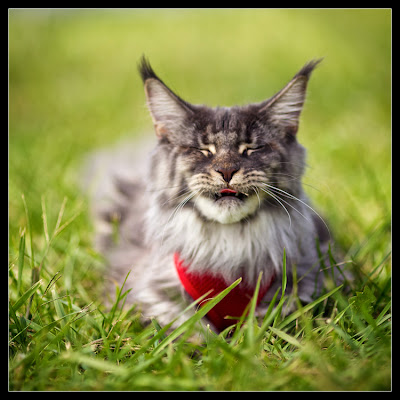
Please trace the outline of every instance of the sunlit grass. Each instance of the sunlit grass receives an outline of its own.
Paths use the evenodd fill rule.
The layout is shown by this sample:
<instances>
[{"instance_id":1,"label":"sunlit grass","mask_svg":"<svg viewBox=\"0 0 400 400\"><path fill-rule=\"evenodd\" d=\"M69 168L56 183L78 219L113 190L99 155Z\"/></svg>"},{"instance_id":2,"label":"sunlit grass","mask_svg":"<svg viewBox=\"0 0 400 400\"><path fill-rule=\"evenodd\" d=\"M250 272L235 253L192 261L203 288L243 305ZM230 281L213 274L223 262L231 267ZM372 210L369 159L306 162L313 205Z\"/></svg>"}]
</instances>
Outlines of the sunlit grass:
<instances>
[{"instance_id":1,"label":"sunlit grass","mask_svg":"<svg viewBox=\"0 0 400 400\"><path fill-rule=\"evenodd\" d=\"M199 10L63 11L59 12L9 10L9 206L10 390L389 390L391 386L391 328L390 305L391 277L391 14L389 10ZM326 57L310 79L306 106L302 115L298 139L308 149L307 190L319 212L328 220L336 240L335 257L356 272L349 294L339 290L311 308L285 318L275 314L271 323L257 325L251 317L231 340L207 331L204 344L180 339L173 341L156 321L144 328L139 321L139 309L121 309L126 289L117 288L111 311L105 307L103 262L92 248L93 231L85 197L78 187L82 162L90 150L108 146L122 138L153 134L136 65L144 52L159 75L184 98L194 103L229 105L260 101L273 95L311 58ZM183 334L195 328L194 321L181 328Z\"/></svg>"}]
</instances>

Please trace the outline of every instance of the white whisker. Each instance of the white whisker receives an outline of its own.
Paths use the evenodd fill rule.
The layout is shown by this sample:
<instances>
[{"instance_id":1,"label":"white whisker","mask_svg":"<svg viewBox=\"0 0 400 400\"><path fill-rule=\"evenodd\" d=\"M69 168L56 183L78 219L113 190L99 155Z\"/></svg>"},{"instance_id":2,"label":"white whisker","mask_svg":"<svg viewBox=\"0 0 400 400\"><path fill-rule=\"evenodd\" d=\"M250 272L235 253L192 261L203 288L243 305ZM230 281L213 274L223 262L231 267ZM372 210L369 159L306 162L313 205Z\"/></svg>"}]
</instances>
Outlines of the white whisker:
<instances>
[{"instance_id":1,"label":"white whisker","mask_svg":"<svg viewBox=\"0 0 400 400\"><path fill-rule=\"evenodd\" d=\"M252 188L256 194L258 199L259 205L259 210L261 206L261 201L259 195L259 194L256 187L252 186Z\"/></svg>"},{"instance_id":2,"label":"white whisker","mask_svg":"<svg viewBox=\"0 0 400 400\"><path fill-rule=\"evenodd\" d=\"M163 206L168 203L172 201L176 200L192 192L190 191L192 190L185 188L178 192L178 194L182 192L184 192L183 193L175 197L170 198L160 205Z\"/></svg>"},{"instance_id":3,"label":"white whisker","mask_svg":"<svg viewBox=\"0 0 400 400\"><path fill-rule=\"evenodd\" d=\"M289 206L301 215L305 220L309 221L309 219L295 207L290 203L287 201L286 201L281 197L277 194L275 193L276 196L279 197L280 200Z\"/></svg>"},{"instance_id":4,"label":"white whisker","mask_svg":"<svg viewBox=\"0 0 400 400\"><path fill-rule=\"evenodd\" d=\"M275 199L283 208L287 214L289 219L289 227L291 227L291 218L290 214L286 208L278 198L270 191L266 189L260 188L263 191Z\"/></svg>"},{"instance_id":5,"label":"white whisker","mask_svg":"<svg viewBox=\"0 0 400 400\"><path fill-rule=\"evenodd\" d=\"M161 236L161 246L163 245L164 235L165 231L169 224L173 224L175 218L182 209L194 196L200 192L200 190L198 190L194 192L190 192L190 194L183 199L174 209L170 215L167 221L164 226L163 232Z\"/></svg>"},{"instance_id":6,"label":"white whisker","mask_svg":"<svg viewBox=\"0 0 400 400\"><path fill-rule=\"evenodd\" d=\"M172 219L172 221L174 220L178 212L182 210L182 209L187 203L189 201L200 191L198 190L199 191L193 192L179 203L177 207L175 207Z\"/></svg>"},{"instance_id":7,"label":"white whisker","mask_svg":"<svg viewBox=\"0 0 400 400\"><path fill-rule=\"evenodd\" d=\"M295 200L298 201L304 205L317 215L319 218L323 223L328 231L329 235L331 235L330 232L330 231L326 223L322 217L309 205L302 200L291 194L281 189L274 186L270 185L266 183L262 183L262 185L264 185L272 189L273 190L278 191L283 194L282 195Z\"/></svg>"},{"instance_id":8,"label":"white whisker","mask_svg":"<svg viewBox=\"0 0 400 400\"><path fill-rule=\"evenodd\" d=\"M200 196L204 193L205 189L199 189L196 191L196 195L197 197L194 203L194 207L196 207L197 200L198 200Z\"/></svg>"}]
</instances>

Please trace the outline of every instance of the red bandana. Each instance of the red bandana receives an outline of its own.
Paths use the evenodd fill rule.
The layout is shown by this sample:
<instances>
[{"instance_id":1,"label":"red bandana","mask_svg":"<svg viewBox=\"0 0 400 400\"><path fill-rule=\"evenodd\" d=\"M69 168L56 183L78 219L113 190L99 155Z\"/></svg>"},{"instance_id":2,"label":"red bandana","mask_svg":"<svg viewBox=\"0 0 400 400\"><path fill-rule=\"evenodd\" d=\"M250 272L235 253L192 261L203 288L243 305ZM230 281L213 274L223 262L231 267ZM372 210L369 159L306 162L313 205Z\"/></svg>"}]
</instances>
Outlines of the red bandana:
<instances>
[{"instance_id":1,"label":"red bandana","mask_svg":"<svg viewBox=\"0 0 400 400\"><path fill-rule=\"evenodd\" d=\"M230 292L214 307L208 312L207 316L214 326L220 331L237 322L237 320L225 319L225 316L229 316L240 317L244 311L254 294L254 289L248 288L243 281ZM177 272L183 286L189 295L195 300L207 292L213 290L210 296L215 296L229 286L225 282L222 278L207 274L187 273L187 266L184 266L183 262L180 258L178 253L174 253L174 261ZM257 307L270 287L274 280L275 276L272 276L269 282L260 288L257 300Z\"/></svg>"}]
</instances>

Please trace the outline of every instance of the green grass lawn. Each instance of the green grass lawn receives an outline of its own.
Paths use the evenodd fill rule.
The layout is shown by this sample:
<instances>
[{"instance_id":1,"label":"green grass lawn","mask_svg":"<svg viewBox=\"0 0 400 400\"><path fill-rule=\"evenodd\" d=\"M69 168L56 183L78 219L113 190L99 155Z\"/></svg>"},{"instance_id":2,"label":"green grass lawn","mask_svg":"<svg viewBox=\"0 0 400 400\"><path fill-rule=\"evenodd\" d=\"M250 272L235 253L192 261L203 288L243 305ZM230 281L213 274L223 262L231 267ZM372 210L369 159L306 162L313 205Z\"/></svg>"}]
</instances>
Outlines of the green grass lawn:
<instances>
[{"instance_id":1,"label":"green grass lawn","mask_svg":"<svg viewBox=\"0 0 400 400\"><path fill-rule=\"evenodd\" d=\"M212 10L34 11L9 10L9 390L321 390L391 390L391 10ZM262 101L276 92L311 58L325 57L311 78L297 138L308 149L308 167L304 182L308 193L330 225L336 242L332 258L344 263L340 267L353 271L355 277L349 291L331 288L315 302L286 317L280 316L281 303L257 323L251 311L231 339L205 331L205 341L196 343L187 340L200 314L170 335L156 321L144 328L139 321L139 310L123 307L126 288L116 288L111 310L105 307L103 259L92 248L93 230L86 199L79 187L79 176L85 156L92 150L113 145L120 140L153 133L136 64L144 52L159 75L187 101L218 106Z\"/></svg>"}]
</instances>

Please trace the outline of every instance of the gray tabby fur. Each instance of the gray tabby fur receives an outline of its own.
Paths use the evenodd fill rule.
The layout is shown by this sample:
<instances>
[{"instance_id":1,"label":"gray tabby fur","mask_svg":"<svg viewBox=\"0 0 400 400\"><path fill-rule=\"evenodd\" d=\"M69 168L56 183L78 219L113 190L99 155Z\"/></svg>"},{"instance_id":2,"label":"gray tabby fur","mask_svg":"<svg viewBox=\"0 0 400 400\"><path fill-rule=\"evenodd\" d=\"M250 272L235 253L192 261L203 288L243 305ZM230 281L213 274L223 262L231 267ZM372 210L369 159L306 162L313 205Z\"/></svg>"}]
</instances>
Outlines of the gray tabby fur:
<instances>
[{"instance_id":1,"label":"gray tabby fur","mask_svg":"<svg viewBox=\"0 0 400 400\"><path fill-rule=\"evenodd\" d=\"M228 285L240 276L250 286L254 286L261 271L264 281L276 274L275 282L262 301L268 302L281 284L283 249L286 249L288 272L288 293L292 284L292 266L296 265L299 282L298 295L303 302L310 302L322 287L324 274L320 270L320 262L316 247L317 237L322 251L326 252L330 235L324 222L311 207L302 187L301 180L305 166L305 150L297 141L299 118L304 103L307 83L311 73L319 61L313 61L305 65L281 91L266 101L245 106L212 108L188 103L171 91L154 72L144 57L140 65L140 72L144 83L147 102L158 139L149 155L139 144L97 154L89 161L90 169L86 182L98 182L91 198L97 229L97 247L107 257L109 277L121 284L131 269L125 288L131 288L127 302L139 304L144 318L155 317L163 326L178 316L191 301L183 290L174 267L173 254L178 251L191 271L205 271L223 276ZM227 186L240 193L239 197L221 197L218 192ZM192 314L188 313L176 321L175 327ZM259 306L258 312L261 316L268 305Z\"/></svg>"}]
</instances>

